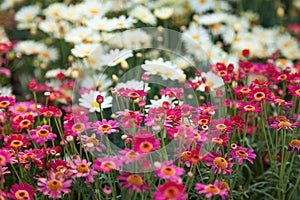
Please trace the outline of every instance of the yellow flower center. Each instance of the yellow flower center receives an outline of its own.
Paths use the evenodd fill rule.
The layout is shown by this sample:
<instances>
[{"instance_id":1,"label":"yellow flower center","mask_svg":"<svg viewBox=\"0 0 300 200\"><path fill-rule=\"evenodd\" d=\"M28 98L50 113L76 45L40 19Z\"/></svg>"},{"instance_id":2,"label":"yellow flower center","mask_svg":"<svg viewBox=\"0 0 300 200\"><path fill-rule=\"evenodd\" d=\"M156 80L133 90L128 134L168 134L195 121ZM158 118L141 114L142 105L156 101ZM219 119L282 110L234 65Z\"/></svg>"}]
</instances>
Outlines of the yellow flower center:
<instances>
[{"instance_id":1,"label":"yellow flower center","mask_svg":"<svg viewBox=\"0 0 300 200\"><path fill-rule=\"evenodd\" d=\"M290 144L291 146L296 147L300 147L300 140L294 139L290 142Z\"/></svg>"},{"instance_id":2,"label":"yellow flower center","mask_svg":"<svg viewBox=\"0 0 300 200\"><path fill-rule=\"evenodd\" d=\"M8 107L10 104L10 102L6 100L4 100L0 102L0 106L3 107Z\"/></svg>"},{"instance_id":3,"label":"yellow flower center","mask_svg":"<svg viewBox=\"0 0 300 200\"><path fill-rule=\"evenodd\" d=\"M1 165L5 163L6 159L4 156L0 155L0 163Z\"/></svg>"},{"instance_id":4,"label":"yellow flower center","mask_svg":"<svg viewBox=\"0 0 300 200\"><path fill-rule=\"evenodd\" d=\"M299 89L295 91L296 95L300 96L300 89Z\"/></svg>"},{"instance_id":5,"label":"yellow flower center","mask_svg":"<svg viewBox=\"0 0 300 200\"><path fill-rule=\"evenodd\" d=\"M258 92L254 94L254 98L259 101L265 98L265 94L262 92Z\"/></svg>"},{"instance_id":6,"label":"yellow flower center","mask_svg":"<svg viewBox=\"0 0 300 200\"><path fill-rule=\"evenodd\" d=\"M223 169L227 168L228 164L226 160L225 159L221 157L218 157L214 159L214 162L217 167Z\"/></svg>"},{"instance_id":7,"label":"yellow flower center","mask_svg":"<svg viewBox=\"0 0 300 200\"><path fill-rule=\"evenodd\" d=\"M248 157L248 153L243 150L238 150L234 153L236 153L236 155L242 158L247 158Z\"/></svg>"},{"instance_id":8,"label":"yellow flower center","mask_svg":"<svg viewBox=\"0 0 300 200\"><path fill-rule=\"evenodd\" d=\"M22 127L26 127L31 125L31 121L26 119L24 120L22 120L19 125Z\"/></svg>"},{"instance_id":9,"label":"yellow flower center","mask_svg":"<svg viewBox=\"0 0 300 200\"><path fill-rule=\"evenodd\" d=\"M88 165L84 164L80 164L78 165L77 166L77 171L82 173L86 173L90 170L89 169Z\"/></svg>"},{"instance_id":10,"label":"yellow flower center","mask_svg":"<svg viewBox=\"0 0 300 200\"><path fill-rule=\"evenodd\" d=\"M187 160L189 160L191 155L191 152L190 151L186 151L181 154L182 159Z\"/></svg>"},{"instance_id":11,"label":"yellow flower center","mask_svg":"<svg viewBox=\"0 0 300 200\"><path fill-rule=\"evenodd\" d=\"M218 187L214 187L216 186L209 184L211 185L206 186L205 189L206 191L212 194L218 194L220 190Z\"/></svg>"},{"instance_id":12,"label":"yellow flower center","mask_svg":"<svg viewBox=\"0 0 300 200\"><path fill-rule=\"evenodd\" d=\"M275 102L280 103L284 103L285 101L285 100L278 98L277 99L276 97Z\"/></svg>"},{"instance_id":13,"label":"yellow flower center","mask_svg":"<svg viewBox=\"0 0 300 200\"><path fill-rule=\"evenodd\" d=\"M108 131L112 128L111 125L107 124L102 124L104 125L99 126L99 130L104 131Z\"/></svg>"},{"instance_id":14,"label":"yellow flower center","mask_svg":"<svg viewBox=\"0 0 300 200\"><path fill-rule=\"evenodd\" d=\"M17 112L24 112L28 109L27 108L26 106L18 106L13 109Z\"/></svg>"},{"instance_id":15,"label":"yellow flower center","mask_svg":"<svg viewBox=\"0 0 300 200\"><path fill-rule=\"evenodd\" d=\"M91 103L92 108L93 107L95 107L99 108L100 106L98 102L95 101Z\"/></svg>"},{"instance_id":16,"label":"yellow flower center","mask_svg":"<svg viewBox=\"0 0 300 200\"><path fill-rule=\"evenodd\" d=\"M223 77L227 75L227 71L223 70L224 71L219 71L218 74L220 77Z\"/></svg>"},{"instance_id":17,"label":"yellow flower center","mask_svg":"<svg viewBox=\"0 0 300 200\"><path fill-rule=\"evenodd\" d=\"M162 173L166 175L171 175L175 174L176 170L174 168L170 167L163 167L161 170Z\"/></svg>"},{"instance_id":18,"label":"yellow flower center","mask_svg":"<svg viewBox=\"0 0 300 200\"><path fill-rule=\"evenodd\" d=\"M99 145L99 141L95 138L91 137L87 139L86 142L92 144L94 145L92 146L98 146Z\"/></svg>"},{"instance_id":19,"label":"yellow flower center","mask_svg":"<svg viewBox=\"0 0 300 200\"><path fill-rule=\"evenodd\" d=\"M141 148L139 149L143 152L149 152L153 149L153 145L149 142L142 142L139 147Z\"/></svg>"},{"instance_id":20,"label":"yellow flower center","mask_svg":"<svg viewBox=\"0 0 300 200\"><path fill-rule=\"evenodd\" d=\"M16 198L21 200L26 199L30 198L29 197L29 193L25 190L18 190L15 194L15 196Z\"/></svg>"},{"instance_id":21,"label":"yellow flower center","mask_svg":"<svg viewBox=\"0 0 300 200\"><path fill-rule=\"evenodd\" d=\"M82 123L76 123L72 126L72 130L75 132L80 132L84 131L85 127L86 126Z\"/></svg>"},{"instance_id":22,"label":"yellow flower center","mask_svg":"<svg viewBox=\"0 0 300 200\"><path fill-rule=\"evenodd\" d=\"M228 183L224 182L221 182L221 187L219 188L224 189L227 191L231 188L229 187Z\"/></svg>"},{"instance_id":23,"label":"yellow flower center","mask_svg":"<svg viewBox=\"0 0 300 200\"><path fill-rule=\"evenodd\" d=\"M19 140L13 140L10 145L13 147L21 147L23 144L23 142Z\"/></svg>"},{"instance_id":24,"label":"yellow flower center","mask_svg":"<svg viewBox=\"0 0 300 200\"><path fill-rule=\"evenodd\" d=\"M290 122L286 121L282 121L278 123L278 127L291 127L292 125Z\"/></svg>"},{"instance_id":25,"label":"yellow flower center","mask_svg":"<svg viewBox=\"0 0 300 200\"><path fill-rule=\"evenodd\" d=\"M206 3L206 0L199 0L199 3L202 4Z\"/></svg>"},{"instance_id":26,"label":"yellow flower center","mask_svg":"<svg viewBox=\"0 0 300 200\"><path fill-rule=\"evenodd\" d=\"M209 122L209 120L207 119L200 119L198 122L199 125L207 125Z\"/></svg>"},{"instance_id":27,"label":"yellow flower center","mask_svg":"<svg viewBox=\"0 0 300 200\"><path fill-rule=\"evenodd\" d=\"M55 192L61 189L63 186L62 182L58 180L54 179L54 180L49 181L47 185L47 186L50 190Z\"/></svg>"},{"instance_id":28,"label":"yellow flower center","mask_svg":"<svg viewBox=\"0 0 300 200\"><path fill-rule=\"evenodd\" d=\"M132 92L128 94L128 98L129 97L133 99L139 98L141 96L136 92Z\"/></svg>"},{"instance_id":29,"label":"yellow flower center","mask_svg":"<svg viewBox=\"0 0 300 200\"><path fill-rule=\"evenodd\" d=\"M37 135L40 137L44 138L48 136L49 136L50 132L46 129L41 129L37 131Z\"/></svg>"},{"instance_id":30,"label":"yellow flower center","mask_svg":"<svg viewBox=\"0 0 300 200\"><path fill-rule=\"evenodd\" d=\"M255 109L255 107L251 105L246 105L245 107L244 105L244 110L249 111L254 111Z\"/></svg>"},{"instance_id":31,"label":"yellow flower center","mask_svg":"<svg viewBox=\"0 0 300 200\"><path fill-rule=\"evenodd\" d=\"M251 90L248 88L242 88L240 91L240 92L245 94L250 92Z\"/></svg>"},{"instance_id":32,"label":"yellow flower center","mask_svg":"<svg viewBox=\"0 0 300 200\"><path fill-rule=\"evenodd\" d=\"M110 161L106 161L101 163L101 168L108 170L114 169L116 167L115 163L114 163Z\"/></svg>"},{"instance_id":33,"label":"yellow flower center","mask_svg":"<svg viewBox=\"0 0 300 200\"><path fill-rule=\"evenodd\" d=\"M224 124L217 124L216 127L218 130L224 130L228 127Z\"/></svg>"},{"instance_id":34,"label":"yellow flower center","mask_svg":"<svg viewBox=\"0 0 300 200\"><path fill-rule=\"evenodd\" d=\"M220 144L224 143L222 142L224 141L220 138L212 138L212 142Z\"/></svg>"},{"instance_id":35,"label":"yellow flower center","mask_svg":"<svg viewBox=\"0 0 300 200\"><path fill-rule=\"evenodd\" d=\"M139 186L143 184L143 178L142 180L141 176L137 175L129 175L127 179L128 183L130 183L130 184Z\"/></svg>"},{"instance_id":36,"label":"yellow flower center","mask_svg":"<svg viewBox=\"0 0 300 200\"><path fill-rule=\"evenodd\" d=\"M172 186L168 188L164 191L164 196L168 198L169 199L176 199L176 198L178 195L179 191L177 187L173 186Z\"/></svg>"},{"instance_id":37,"label":"yellow flower center","mask_svg":"<svg viewBox=\"0 0 300 200\"><path fill-rule=\"evenodd\" d=\"M127 152L126 155L127 158L132 159L136 158L140 155L139 154L138 152Z\"/></svg>"},{"instance_id":38,"label":"yellow flower center","mask_svg":"<svg viewBox=\"0 0 300 200\"><path fill-rule=\"evenodd\" d=\"M287 75L283 74L284 75L280 75L277 79L280 81L282 81L287 79Z\"/></svg>"}]
</instances>

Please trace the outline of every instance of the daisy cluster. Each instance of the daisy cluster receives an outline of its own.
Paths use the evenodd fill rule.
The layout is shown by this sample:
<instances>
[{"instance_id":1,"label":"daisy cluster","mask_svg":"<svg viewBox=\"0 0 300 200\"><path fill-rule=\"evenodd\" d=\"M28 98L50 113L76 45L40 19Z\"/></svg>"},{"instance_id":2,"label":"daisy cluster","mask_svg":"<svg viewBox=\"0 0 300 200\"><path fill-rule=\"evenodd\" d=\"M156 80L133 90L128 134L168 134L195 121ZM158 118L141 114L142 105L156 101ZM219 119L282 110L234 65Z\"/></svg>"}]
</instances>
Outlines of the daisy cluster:
<instances>
[{"instance_id":1,"label":"daisy cluster","mask_svg":"<svg viewBox=\"0 0 300 200\"><path fill-rule=\"evenodd\" d=\"M25 4L15 12L16 31L27 31L31 39L15 42L5 42L0 44L1 65L0 120L0 199L136 199L177 200L210 198L217 199L263 198L286 199L295 199L299 196L300 112L300 47L295 37L299 37L299 25L288 26L285 32L279 28L265 28L256 24L258 17L253 13L233 14L231 5L228 1L216 0L200 0L120 1L85 0L73 3L68 1L52 3L43 2L27 5L25 1L5 0L0 7L6 10L16 4ZM160 42L167 43L178 38L185 52L180 56L160 50ZM18 97L19 86L13 83L14 67L24 67L24 73L19 74L20 83L27 88ZM179 37L170 36L168 40L156 33L164 33L163 28L169 26L181 32ZM155 26L151 29L134 29L144 26ZM153 43L158 43L157 48L151 48ZM196 65L206 66L201 71Z\"/></svg>"},{"instance_id":2,"label":"daisy cluster","mask_svg":"<svg viewBox=\"0 0 300 200\"><path fill-rule=\"evenodd\" d=\"M291 182L295 184L289 196L297 195L296 187L300 177L296 169L299 164L300 143L299 138L299 99L300 95L299 72L294 73L291 69L280 70L271 62L265 64L248 61L249 50L243 50L244 59L239 60L238 72L234 72L232 64L219 63L211 65L208 73L195 72L195 78L191 79L180 88L165 87L159 90L159 97L152 99L148 96L153 88L149 80L151 76L146 67L141 81L133 80L119 84L109 95L94 88L84 88L80 93L78 104L72 104L73 112L61 109L56 98L52 98L51 88L41 83L32 81L27 85L37 101L17 101L13 95L0 96L1 137L2 143L0 151L1 165L1 197L14 199L55 198L71 199L75 196L79 198L117 198L120 194L122 198L171 199L192 199L198 196L228 198L235 198L239 195L246 195L250 187L254 187L256 181L262 181L260 176L278 170L278 179L267 184L277 185L286 190ZM197 107L187 104L184 97L189 89L194 91L199 101ZM125 105L125 109L107 115L115 99ZM254 79L249 85L247 80L251 74L255 76L258 72L264 79ZM271 189L266 195L277 195L286 199L286 192L273 193ZM222 80L217 89L208 81ZM215 92L216 105L207 102ZM252 180L243 179L254 172L263 174L252 175ZM225 93L219 88L226 87ZM17 184L11 180L18 180ZM161 76L162 80L167 77Z\"/></svg>"}]
</instances>

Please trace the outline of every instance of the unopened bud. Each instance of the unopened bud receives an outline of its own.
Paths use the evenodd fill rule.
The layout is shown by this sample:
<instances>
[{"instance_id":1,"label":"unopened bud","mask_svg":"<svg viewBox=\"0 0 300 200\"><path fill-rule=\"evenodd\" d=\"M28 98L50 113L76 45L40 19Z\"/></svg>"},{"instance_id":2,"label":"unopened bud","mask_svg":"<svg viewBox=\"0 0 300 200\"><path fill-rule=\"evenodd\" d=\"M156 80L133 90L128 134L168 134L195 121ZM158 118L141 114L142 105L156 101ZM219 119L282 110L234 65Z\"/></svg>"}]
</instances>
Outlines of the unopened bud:
<instances>
[{"instance_id":1,"label":"unopened bud","mask_svg":"<svg viewBox=\"0 0 300 200\"><path fill-rule=\"evenodd\" d=\"M97 95L96 102L100 104L104 102L104 97L101 95Z\"/></svg>"}]
</instances>

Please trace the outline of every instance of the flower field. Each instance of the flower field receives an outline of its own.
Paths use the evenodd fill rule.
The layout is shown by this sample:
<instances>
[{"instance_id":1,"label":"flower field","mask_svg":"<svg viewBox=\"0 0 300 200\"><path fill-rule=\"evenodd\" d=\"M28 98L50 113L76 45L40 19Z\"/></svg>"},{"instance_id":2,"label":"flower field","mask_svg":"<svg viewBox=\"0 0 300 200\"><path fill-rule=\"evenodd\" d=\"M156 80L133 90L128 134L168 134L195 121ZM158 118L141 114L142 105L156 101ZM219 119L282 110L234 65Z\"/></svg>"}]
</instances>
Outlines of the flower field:
<instances>
[{"instance_id":1,"label":"flower field","mask_svg":"<svg viewBox=\"0 0 300 200\"><path fill-rule=\"evenodd\" d=\"M270 1L221 0L160 0L156 1L140 0L66 0L62 1L48 0L43 1L3 0L0 4L0 163L0 199L26 200L35 199L143 200L250 199L296 200L300 198L300 23L300 0Z\"/></svg>"}]
</instances>

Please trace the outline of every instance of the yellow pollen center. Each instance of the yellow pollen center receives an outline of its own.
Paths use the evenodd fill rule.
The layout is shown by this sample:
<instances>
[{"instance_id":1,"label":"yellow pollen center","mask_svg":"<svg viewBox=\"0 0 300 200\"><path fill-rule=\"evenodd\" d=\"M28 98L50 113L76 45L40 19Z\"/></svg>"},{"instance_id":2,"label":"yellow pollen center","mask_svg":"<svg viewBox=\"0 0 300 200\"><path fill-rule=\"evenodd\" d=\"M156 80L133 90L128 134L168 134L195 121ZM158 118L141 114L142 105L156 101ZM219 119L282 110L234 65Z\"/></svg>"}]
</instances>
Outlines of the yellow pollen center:
<instances>
[{"instance_id":1,"label":"yellow pollen center","mask_svg":"<svg viewBox=\"0 0 300 200\"><path fill-rule=\"evenodd\" d=\"M240 92L246 94L244 93L249 93L251 90L248 88L242 88L240 91Z\"/></svg>"},{"instance_id":2,"label":"yellow pollen center","mask_svg":"<svg viewBox=\"0 0 300 200\"><path fill-rule=\"evenodd\" d=\"M212 194L218 194L220 190L219 188L215 187L216 186L209 184L211 185L206 186L205 189L206 191Z\"/></svg>"},{"instance_id":3,"label":"yellow pollen center","mask_svg":"<svg viewBox=\"0 0 300 200\"><path fill-rule=\"evenodd\" d=\"M89 169L88 165L84 164L80 164L76 166L78 167L76 168L78 172L85 173L86 173L90 170Z\"/></svg>"},{"instance_id":4,"label":"yellow pollen center","mask_svg":"<svg viewBox=\"0 0 300 200\"><path fill-rule=\"evenodd\" d=\"M4 164L6 160L4 156L0 155L0 164Z\"/></svg>"},{"instance_id":5,"label":"yellow pollen center","mask_svg":"<svg viewBox=\"0 0 300 200\"><path fill-rule=\"evenodd\" d=\"M127 152L126 155L127 158L132 159L137 158L139 155L139 153L135 152Z\"/></svg>"},{"instance_id":6,"label":"yellow pollen center","mask_svg":"<svg viewBox=\"0 0 300 200\"><path fill-rule=\"evenodd\" d=\"M243 150L237 150L236 153L236 155L242 158L247 158L248 157L248 153Z\"/></svg>"},{"instance_id":7,"label":"yellow pollen center","mask_svg":"<svg viewBox=\"0 0 300 200\"><path fill-rule=\"evenodd\" d=\"M227 168L228 164L226 160L225 159L221 157L218 157L214 159L214 162L216 166L222 169L223 169Z\"/></svg>"},{"instance_id":8,"label":"yellow pollen center","mask_svg":"<svg viewBox=\"0 0 300 200\"><path fill-rule=\"evenodd\" d=\"M80 132L84 131L85 126L84 125L83 123L76 123L72 126L72 130L75 132Z\"/></svg>"},{"instance_id":9,"label":"yellow pollen center","mask_svg":"<svg viewBox=\"0 0 300 200\"><path fill-rule=\"evenodd\" d=\"M54 179L54 180L49 181L47 185L47 186L50 190L55 192L61 189L63 186L62 182L58 180Z\"/></svg>"},{"instance_id":10,"label":"yellow pollen center","mask_svg":"<svg viewBox=\"0 0 300 200\"><path fill-rule=\"evenodd\" d=\"M26 106L17 106L17 108L16 106L14 110L17 112L24 112L28 109L27 108Z\"/></svg>"},{"instance_id":11,"label":"yellow pollen center","mask_svg":"<svg viewBox=\"0 0 300 200\"><path fill-rule=\"evenodd\" d=\"M300 140L294 139L290 142L290 144L291 146L296 147L300 147Z\"/></svg>"},{"instance_id":12,"label":"yellow pollen center","mask_svg":"<svg viewBox=\"0 0 300 200\"><path fill-rule=\"evenodd\" d=\"M281 121L280 123L279 121L278 127L291 127L292 125L290 122L286 121Z\"/></svg>"},{"instance_id":13,"label":"yellow pollen center","mask_svg":"<svg viewBox=\"0 0 300 200\"><path fill-rule=\"evenodd\" d=\"M95 107L99 108L100 106L98 102L95 101L91 103L92 108L93 107Z\"/></svg>"},{"instance_id":14,"label":"yellow pollen center","mask_svg":"<svg viewBox=\"0 0 300 200\"><path fill-rule=\"evenodd\" d=\"M40 137L44 138L48 136L49 136L50 132L46 129L41 129L37 131L37 135Z\"/></svg>"},{"instance_id":15,"label":"yellow pollen center","mask_svg":"<svg viewBox=\"0 0 300 200\"><path fill-rule=\"evenodd\" d=\"M198 122L199 125L207 125L209 121L206 119L200 119Z\"/></svg>"},{"instance_id":16,"label":"yellow pollen center","mask_svg":"<svg viewBox=\"0 0 300 200\"><path fill-rule=\"evenodd\" d=\"M300 89L299 89L294 92L299 96L300 96Z\"/></svg>"},{"instance_id":17,"label":"yellow pollen center","mask_svg":"<svg viewBox=\"0 0 300 200\"><path fill-rule=\"evenodd\" d=\"M245 107L244 105L244 110L249 111L254 111L255 109L255 107L251 105L246 105Z\"/></svg>"},{"instance_id":18,"label":"yellow pollen center","mask_svg":"<svg viewBox=\"0 0 300 200\"><path fill-rule=\"evenodd\" d=\"M222 70L224 71L219 71L218 74L220 77L223 77L227 75L227 71L226 71Z\"/></svg>"},{"instance_id":19,"label":"yellow pollen center","mask_svg":"<svg viewBox=\"0 0 300 200\"><path fill-rule=\"evenodd\" d=\"M18 190L15 194L15 196L16 198L21 200L26 199L30 198L29 197L29 193L25 190Z\"/></svg>"},{"instance_id":20,"label":"yellow pollen center","mask_svg":"<svg viewBox=\"0 0 300 200\"><path fill-rule=\"evenodd\" d=\"M174 168L170 167L163 167L161 171L163 174L167 175L171 175L175 174L176 170Z\"/></svg>"},{"instance_id":21,"label":"yellow pollen center","mask_svg":"<svg viewBox=\"0 0 300 200\"><path fill-rule=\"evenodd\" d=\"M86 142L89 143L93 144L94 146L98 146L99 145L99 141L95 138L91 137L87 139Z\"/></svg>"},{"instance_id":22,"label":"yellow pollen center","mask_svg":"<svg viewBox=\"0 0 300 200\"><path fill-rule=\"evenodd\" d=\"M164 196L168 198L169 199L176 199L176 198L178 195L179 191L177 187L172 186L168 188L164 191Z\"/></svg>"},{"instance_id":23,"label":"yellow pollen center","mask_svg":"<svg viewBox=\"0 0 300 200\"><path fill-rule=\"evenodd\" d=\"M218 130L224 130L228 127L224 124L217 124L216 127Z\"/></svg>"},{"instance_id":24,"label":"yellow pollen center","mask_svg":"<svg viewBox=\"0 0 300 200\"><path fill-rule=\"evenodd\" d=\"M129 97L133 99L139 98L141 96L136 92L132 92L128 94Z\"/></svg>"},{"instance_id":25,"label":"yellow pollen center","mask_svg":"<svg viewBox=\"0 0 300 200\"><path fill-rule=\"evenodd\" d=\"M99 129L99 130L104 131L108 131L112 128L111 125L107 124L104 124L100 126Z\"/></svg>"},{"instance_id":26,"label":"yellow pollen center","mask_svg":"<svg viewBox=\"0 0 300 200\"><path fill-rule=\"evenodd\" d=\"M223 142L224 141L220 138L212 138L212 142L219 143L217 144L222 144Z\"/></svg>"},{"instance_id":27,"label":"yellow pollen center","mask_svg":"<svg viewBox=\"0 0 300 200\"><path fill-rule=\"evenodd\" d=\"M191 155L191 152L190 151L186 151L181 154L182 159L186 160L190 160L189 159Z\"/></svg>"},{"instance_id":28,"label":"yellow pollen center","mask_svg":"<svg viewBox=\"0 0 300 200\"><path fill-rule=\"evenodd\" d=\"M143 178L142 180L141 176L137 175L129 175L127 179L128 183L130 183L130 184L139 186L143 184Z\"/></svg>"},{"instance_id":29,"label":"yellow pollen center","mask_svg":"<svg viewBox=\"0 0 300 200\"><path fill-rule=\"evenodd\" d=\"M153 149L153 145L149 142L142 142L139 147L141 148L139 149L143 152L149 152Z\"/></svg>"},{"instance_id":30,"label":"yellow pollen center","mask_svg":"<svg viewBox=\"0 0 300 200\"><path fill-rule=\"evenodd\" d=\"M31 125L31 122L29 120L25 119L26 120L22 120L20 123L20 126L23 127L25 127Z\"/></svg>"},{"instance_id":31,"label":"yellow pollen center","mask_svg":"<svg viewBox=\"0 0 300 200\"><path fill-rule=\"evenodd\" d=\"M254 94L254 98L257 100L261 100L265 98L265 94L262 92L258 92Z\"/></svg>"},{"instance_id":32,"label":"yellow pollen center","mask_svg":"<svg viewBox=\"0 0 300 200\"><path fill-rule=\"evenodd\" d=\"M14 147L21 147L23 144L23 142L19 140L14 140L11 142L11 146Z\"/></svg>"},{"instance_id":33,"label":"yellow pollen center","mask_svg":"<svg viewBox=\"0 0 300 200\"><path fill-rule=\"evenodd\" d=\"M101 164L101 168L107 169L108 170L114 169L116 166L113 162L107 161L106 162L102 162Z\"/></svg>"}]
</instances>

